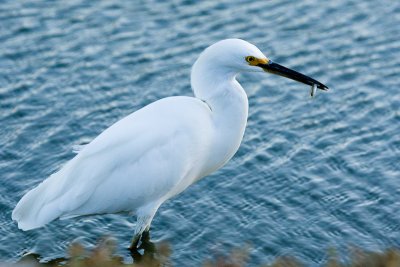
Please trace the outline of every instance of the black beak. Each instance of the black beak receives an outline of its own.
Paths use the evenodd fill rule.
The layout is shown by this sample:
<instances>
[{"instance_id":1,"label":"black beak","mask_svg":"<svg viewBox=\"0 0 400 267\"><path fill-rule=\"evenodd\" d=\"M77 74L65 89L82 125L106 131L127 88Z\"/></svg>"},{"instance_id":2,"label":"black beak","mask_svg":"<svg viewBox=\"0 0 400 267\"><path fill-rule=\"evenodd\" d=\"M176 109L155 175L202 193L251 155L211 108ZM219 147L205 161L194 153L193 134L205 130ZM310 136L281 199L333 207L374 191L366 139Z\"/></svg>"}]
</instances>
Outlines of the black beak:
<instances>
[{"instance_id":1,"label":"black beak","mask_svg":"<svg viewBox=\"0 0 400 267\"><path fill-rule=\"evenodd\" d=\"M328 90L328 87L320 82L312 78L302 74L298 72L285 67L279 64L269 61L268 63L264 64L261 63L256 66L262 67L264 71L278 75L297 81L305 84L313 86L315 84L319 89L324 90Z\"/></svg>"}]
</instances>

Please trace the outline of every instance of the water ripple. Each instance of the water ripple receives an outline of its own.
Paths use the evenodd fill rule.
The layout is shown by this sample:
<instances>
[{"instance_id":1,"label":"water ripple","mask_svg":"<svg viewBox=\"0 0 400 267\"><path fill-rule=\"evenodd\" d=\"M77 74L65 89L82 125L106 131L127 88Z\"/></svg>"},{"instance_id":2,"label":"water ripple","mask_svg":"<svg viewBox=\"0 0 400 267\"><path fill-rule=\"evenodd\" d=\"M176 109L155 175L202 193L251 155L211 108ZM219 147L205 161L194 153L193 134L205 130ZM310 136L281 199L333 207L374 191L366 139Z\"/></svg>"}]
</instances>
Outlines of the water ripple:
<instances>
[{"instance_id":1,"label":"water ripple","mask_svg":"<svg viewBox=\"0 0 400 267\"><path fill-rule=\"evenodd\" d=\"M238 77L249 95L250 115L244 141L236 156L225 168L194 185L181 195L163 205L154 221L153 239L157 241L166 240L172 243L176 265L186 266L201 262L212 253L227 250L248 243L252 244L252 265L283 255L295 256L310 266L316 266L325 261L326 249L334 247L341 251L352 245L374 250L399 245L400 235L398 210L400 166L400 99L399 95L400 73L400 8L396 1L361 1L344 0L322 3L318 1L189 1L91 2L79 0L59 2L25 1L4 1L0 7L0 111L0 166L2 170L0 206L1 256L3 260L15 260L28 251L40 253L45 260L63 256L68 243L79 237L86 245L93 245L98 237L106 234L115 235L120 244L119 253L127 257L124 247L128 245L133 226L133 219L121 215L97 216L75 221L57 221L45 228L27 232L19 231L10 218L12 209L22 195L72 157L71 145L89 141L108 126L129 113L157 99L172 95L190 95L190 67L200 52L211 43L223 38L238 37L254 42L273 60L318 78L333 89L310 100L307 87L279 77L248 74Z\"/></svg>"}]
</instances>

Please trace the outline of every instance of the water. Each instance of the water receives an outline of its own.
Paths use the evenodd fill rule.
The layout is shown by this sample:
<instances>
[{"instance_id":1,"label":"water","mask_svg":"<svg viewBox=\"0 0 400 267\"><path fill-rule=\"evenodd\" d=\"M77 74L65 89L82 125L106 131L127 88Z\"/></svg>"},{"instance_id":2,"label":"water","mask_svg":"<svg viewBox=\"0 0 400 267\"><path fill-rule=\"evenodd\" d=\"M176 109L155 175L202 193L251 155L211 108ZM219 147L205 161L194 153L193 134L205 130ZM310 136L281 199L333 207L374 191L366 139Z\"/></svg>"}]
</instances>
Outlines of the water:
<instances>
[{"instance_id":1,"label":"water","mask_svg":"<svg viewBox=\"0 0 400 267\"><path fill-rule=\"evenodd\" d=\"M152 236L154 241L168 241L173 249L173 260L176 266L196 266L211 255L250 243L251 265L271 261L280 255L290 255L313 267L326 261L326 250L332 247L344 251L353 246L375 251L400 246L400 181L400 5L398 1L269 1L167 1L12 1L0 4L0 167L1 171L0 202L0 260L15 261L25 252L38 252L44 260L65 256L65 248L77 238L87 245L94 245L99 236L107 234L117 237L119 245L118 253L129 259L125 250L133 233L134 219L127 216L113 215L54 222L44 228L26 232L19 231L10 218L12 209L23 194L57 169L72 156L71 146L89 141L114 122L153 101L170 95L191 95L189 79L190 67L201 51L210 44L227 37L240 37L255 44L275 61L305 73L327 84L332 90L327 93L317 92L316 99L310 99L308 87L277 76L257 74L240 75L239 79L249 96L250 114L244 140L236 156L222 169L199 182L161 207L153 222Z\"/></svg>"}]
</instances>

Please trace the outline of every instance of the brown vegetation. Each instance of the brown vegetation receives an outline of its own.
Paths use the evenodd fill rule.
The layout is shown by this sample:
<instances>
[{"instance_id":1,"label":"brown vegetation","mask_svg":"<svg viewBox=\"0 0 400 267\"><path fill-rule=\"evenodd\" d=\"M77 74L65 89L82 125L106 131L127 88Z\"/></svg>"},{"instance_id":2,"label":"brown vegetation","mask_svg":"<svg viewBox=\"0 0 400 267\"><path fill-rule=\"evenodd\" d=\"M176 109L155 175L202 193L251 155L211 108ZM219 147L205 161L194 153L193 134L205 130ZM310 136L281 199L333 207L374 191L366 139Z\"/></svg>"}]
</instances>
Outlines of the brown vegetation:
<instances>
[{"instance_id":1,"label":"brown vegetation","mask_svg":"<svg viewBox=\"0 0 400 267\"><path fill-rule=\"evenodd\" d=\"M138 254L133 253L132 257L135 259L135 263L124 263L122 257L114 255L115 245L113 241L105 238L94 250L88 252L81 244L74 244L70 247L68 259L58 259L45 263L40 263L37 256L32 254L24 256L18 263L10 265L4 265L2 266L25 267L37 267L41 266L46 267L64 266L71 267L150 267L172 266L169 257L171 252L168 245L164 244L159 244L156 248L152 245L153 249L150 253ZM367 252L359 250L353 250L351 254L351 259L349 263L341 263L333 253L328 261L321 266L328 267L400 267L400 250L388 250L384 252ZM241 267L248 266L246 262L248 258L248 254L243 250L237 250L226 256L219 256L212 260L205 261L201 266L206 267ZM305 267L305 265L292 258L281 258L270 264L262 265L262 267Z\"/></svg>"}]
</instances>

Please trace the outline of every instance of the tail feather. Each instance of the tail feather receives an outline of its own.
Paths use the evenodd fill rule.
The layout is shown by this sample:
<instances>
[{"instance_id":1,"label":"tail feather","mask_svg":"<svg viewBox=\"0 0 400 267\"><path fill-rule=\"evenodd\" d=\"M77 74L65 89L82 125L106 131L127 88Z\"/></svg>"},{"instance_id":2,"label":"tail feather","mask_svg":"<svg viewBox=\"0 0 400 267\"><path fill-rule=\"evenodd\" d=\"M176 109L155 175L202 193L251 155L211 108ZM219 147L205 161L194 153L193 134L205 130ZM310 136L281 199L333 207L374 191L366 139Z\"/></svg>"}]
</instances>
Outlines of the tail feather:
<instances>
[{"instance_id":1,"label":"tail feather","mask_svg":"<svg viewBox=\"0 0 400 267\"><path fill-rule=\"evenodd\" d=\"M25 194L16 206L12 213L12 219L17 221L19 228L23 230L29 230L41 227L54 220L61 217L68 217L81 216L75 211L87 201L97 186L92 186L92 178L96 176L93 170L96 170L97 162L86 161L81 159L80 154L78 155L65 164L59 171L53 174L35 188ZM92 211L96 214L96 209Z\"/></svg>"},{"instance_id":2,"label":"tail feather","mask_svg":"<svg viewBox=\"0 0 400 267\"><path fill-rule=\"evenodd\" d=\"M41 227L59 217L64 213L60 207L60 202L58 201L63 194L63 188L65 187L65 183L68 179L69 173L73 162L70 161L60 170L49 177L36 187L31 190L23 196L14 209L12 213L12 219L17 221L19 228L25 231Z\"/></svg>"},{"instance_id":3,"label":"tail feather","mask_svg":"<svg viewBox=\"0 0 400 267\"><path fill-rule=\"evenodd\" d=\"M51 176L49 178L27 193L23 197L18 203L12 213L12 219L17 221L19 228L25 231L41 227L60 216L59 212L55 212L44 214L40 211L48 202L48 195L46 191L48 191L47 187L51 182Z\"/></svg>"}]
</instances>

